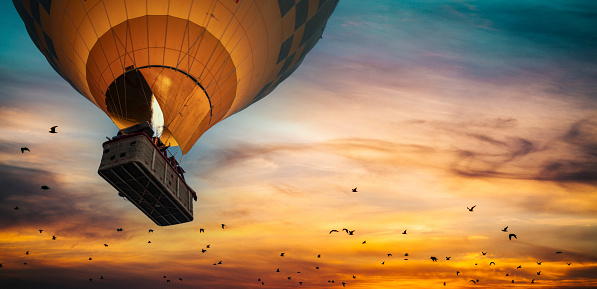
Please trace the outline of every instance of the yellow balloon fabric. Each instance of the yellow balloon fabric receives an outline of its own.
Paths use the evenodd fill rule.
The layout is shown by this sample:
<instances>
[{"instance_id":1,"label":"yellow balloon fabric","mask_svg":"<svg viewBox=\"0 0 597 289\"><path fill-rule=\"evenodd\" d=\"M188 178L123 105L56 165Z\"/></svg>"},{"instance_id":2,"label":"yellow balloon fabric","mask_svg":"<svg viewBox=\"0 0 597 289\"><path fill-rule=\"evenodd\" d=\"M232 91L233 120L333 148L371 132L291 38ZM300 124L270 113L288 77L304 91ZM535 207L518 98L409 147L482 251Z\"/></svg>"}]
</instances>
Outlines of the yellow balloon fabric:
<instances>
[{"instance_id":1,"label":"yellow balloon fabric","mask_svg":"<svg viewBox=\"0 0 597 289\"><path fill-rule=\"evenodd\" d=\"M156 98L164 114L165 127L162 140L173 145L179 145L186 154L202 134L216 123L254 103L268 94L294 71L321 37L328 19L336 7L338 0L84 0L79 1L59 0L12 0L31 38L55 70L79 92L107 114L120 129L151 119L152 95Z\"/></svg>"}]
</instances>

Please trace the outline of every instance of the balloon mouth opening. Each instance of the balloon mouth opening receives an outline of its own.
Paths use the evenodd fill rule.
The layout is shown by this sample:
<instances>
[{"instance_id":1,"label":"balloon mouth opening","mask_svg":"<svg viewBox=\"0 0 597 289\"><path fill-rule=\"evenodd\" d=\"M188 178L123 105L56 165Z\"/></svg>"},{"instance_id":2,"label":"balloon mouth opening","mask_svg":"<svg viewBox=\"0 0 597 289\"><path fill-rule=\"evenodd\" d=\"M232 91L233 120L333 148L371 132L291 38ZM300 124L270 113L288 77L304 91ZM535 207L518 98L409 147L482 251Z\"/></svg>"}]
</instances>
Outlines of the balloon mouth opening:
<instances>
[{"instance_id":1,"label":"balloon mouth opening","mask_svg":"<svg viewBox=\"0 0 597 289\"><path fill-rule=\"evenodd\" d=\"M164 115L159 103L142 73L137 69L131 69L120 76L111 83L106 92L105 102L109 116L120 129L128 127L144 122L149 122L154 130L154 136L159 137L166 143L172 146L179 145L165 126Z\"/></svg>"}]
</instances>

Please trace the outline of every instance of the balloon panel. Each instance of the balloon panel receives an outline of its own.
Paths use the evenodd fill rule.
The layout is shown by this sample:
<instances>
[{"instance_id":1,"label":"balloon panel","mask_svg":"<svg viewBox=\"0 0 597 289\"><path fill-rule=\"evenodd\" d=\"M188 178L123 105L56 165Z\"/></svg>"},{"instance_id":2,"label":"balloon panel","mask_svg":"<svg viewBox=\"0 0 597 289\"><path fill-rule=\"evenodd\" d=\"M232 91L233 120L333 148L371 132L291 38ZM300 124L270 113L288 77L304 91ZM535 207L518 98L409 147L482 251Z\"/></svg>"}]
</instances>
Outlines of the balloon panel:
<instances>
[{"instance_id":1,"label":"balloon panel","mask_svg":"<svg viewBox=\"0 0 597 289\"><path fill-rule=\"evenodd\" d=\"M157 100L164 114L166 130L163 139L181 146L181 150L186 153L206 130L227 117L247 107L267 95L296 69L321 36L326 23L339 0L209 0L205 1L119 0L72 1L56 0L12 0L32 40L54 69L80 93L102 110L121 128L147 120L147 91L130 86L132 82L148 88Z\"/></svg>"}]
</instances>

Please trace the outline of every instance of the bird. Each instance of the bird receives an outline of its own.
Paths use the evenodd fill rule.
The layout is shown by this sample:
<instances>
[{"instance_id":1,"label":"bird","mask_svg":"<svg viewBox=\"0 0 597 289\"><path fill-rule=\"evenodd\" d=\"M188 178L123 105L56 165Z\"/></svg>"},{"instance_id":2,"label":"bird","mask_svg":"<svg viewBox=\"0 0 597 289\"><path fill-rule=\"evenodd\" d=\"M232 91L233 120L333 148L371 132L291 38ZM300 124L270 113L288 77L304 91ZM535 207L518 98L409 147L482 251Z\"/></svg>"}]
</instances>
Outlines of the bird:
<instances>
[{"instance_id":1,"label":"bird","mask_svg":"<svg viewBox=\"0 0 597 289\"><path fill-rule=\"evenodd\" d=\"M200 228L199 232L202 233L204 233L204 229L202 228Z\"/></svg>"},{"instance_id":2,"label":"bird","mask_svg":"<svg viewBox=\"0 0 597 289\"><path fill-rule=\"evenodd\" d=\"M482 255L486 255L488 253L486 252L482 252Z\"/></svg>"},{"instance_id":3,"label":"bird","mask_svg":"<svg viewBox=\"0 0 597 289\"><path fill-rule=\"evenodd\" d=\"M459 275L460 271L458 271L456 272L457 276Z\"/></svg>"},{"instance_id":4,"label":"bird","mask_svg":"<svg viewBox=\"0 0 597 289\"><path fill-rule=\"evenodd\" d=\"M433 262L437 262L437 258L433 256L430 257L430 258Z\"/></svg>"},{"instance_id":5,"label":"bird","mask_svg":"<svg viewBox=\"0 0 597 289\"><path fill-rule=\"evenodd\" d=\"M319 254L318 253L317 258L321 258L321 255Z\"/></svg>"},{"instance_id":6,"label":"bird","mask_svg":"<svg viewBox=\"0 0 597 289\"><path fill-rule=\"evenodd\" d=\"M445 256L446 260L450 260L451 257L446 257Z\"/></svg>"},{"instance_id":7,"label":"bird","mask_svg":"<svg viewBox=\"0 0 597 289\"><path fill-rule=\"evenodd\" d=\"M26 261L25 263L24 261L24 265L27 265Z\"/></svg>"},{"instance_id":8,"label":"bird","mask_svg":"<svg viewBox=\"0 0 597 289\"><path fill-rule=\"evenodd\" d=\"M390 253L388 253L387 256L390 257L393 255Z\"/></svg>"},{"instance_id":9,"label":"bird","mask_svg":"<svg viewBox=\"0 0 597 289\"><path fill-rule=\"evenodd\" d=\"M406 252L404 256L409 256L408 252L407 254Z\"/></svg>"},{"instance_id":10,"label":"bird","mask_svg":"<svg viewBox=\"0 0 597 289\"><path fill-rule=\"evenodd\" d=\"M151 243L151 241L148 241L148 243Z\"/></svg>"},{"instance_id":11,"label":"bird","mask_svg":"<svg viewBox=\"0 0 597 289\"><path fill-rule=\"evenodd\" d=\"M280 255L282 257L283 257L285 253L282 252Z\"/></svg>"},{"instance_id":12,"label":"bird","mask_svg":"<svg viewBox=\"0 0 597 289\"><path fill-rule=\"evenodd\" d=\"M201 252L204 253L208 250L202 249L201 248Z\"/></svg>"},{"instance_id":13,"label":"bird","mask_svg":"<svg viewBox=\"0 0 597 289\"><path fill-rule=\"evenodd\" d=\"M222 229L224 229L226 225L225 224L221 224Z\"/></svg>"},{"instance_id":14,"label":"bird","mask_svg":"<svg viewBox=\"0 0 597 289\"><path fill-rule=\"evenodd\" d=\"M182 278L179 277L179 280L182 281Z\"/></svg>"},{"instance_id":15,"label":"bird","mask_svg":"<svg viewBox=\"0 0 597 289\"><path fill-rule=\"evenodd\" d=\"M491 264L496 265L495 262L493 262L493 261L489 263L489 266L493 265Z\"/></svg>"},{"instance_id":16,"label":"bird","mask_svg":"<svg viewBox=\"0 0 597 289\"><path fill-rule=\"evenodd\" d=\"M537 275L540 275L541 271L539 271L538 270Z\"/></svg>"},{"instance_id":17,"label":"bird","mask_svg":"<svg viewBox=\"0 0 597 289\"><path fill-rule=\"evenodd\" d=\"M163 278L168 278L165 276L163 276Z\"/></svg>"},{"instance_id":18,"label":"bird","mask_svg":"<svg viewBox=\"0 0 597 289\"><path fill-rule=\"evenodd\" d=\"M222 261L220 261L216 264L222 264Z\"/></svg>"},{"instance_id":19,"label":"bird","mask_svg":"<svg viewBox=\"0 0 597 289\"><path fill-rule=\"evenodd\" d=\"M43 185L42 184L41 189L45 190L49 190L51 188L45 185Z\"/></svg>"},{"instance_id":20,"label":"bird","mask_svg":"<svg viewBox=\"0 0 597 289\"><path fill-rule=\"evenodd\" d=\"M514 280L512 280L511 283L514 283Z\"/></svg>"},{"instance_id":21,"label":"bird","mask_svg":"<svg viewBox=\"0 0 597 289\"><path fill-rule=\"evenodd\" d=\"M509 234L509 240L513 239L512 238L513 236L516 240L517 238L516 234Z\"/></svg>"},{"instance_id":22,"label":"bird","mask_svg":"<svg viewBox=\"0 0 597 289\"><path fill-rule=\"evenodd\" d=\"M539 265L541 265L543 263L541 262L535 262Z\"/></svg>"},{"instance_id":23,"label":"bird","mask_svg":"<svg viewBox=\"0 0 597 289\"><path fill-rule=\"evenodd\" d=\"M403 234L407 234L407 230L405 230L401 233Z\"/></svg>"},{"instance_id":24,"label":"bird","mask_svg":"<svg viewBox=\"0 0 597 289\"><path fill-rule=\"evenodd\" d=\"M342 282L343 287L345 287L346 283L344 282Z\"/></svg>"},{"instance_id":25,"label":"bird","mask_svg":"<svg viewBox=\"0 0 597 289\"><path fill-rule=\"evenodd\" d=\"M123 228L117 228L117 230L118 232L122 232L123 230Z\"/></svg>"},{"instance_id":26,"label":"bird","mask_svg":"<svg viewBox=\"0 0 597 289\"><path fill-rule=\"evenodd\" d=\"M299 283L301 286L303 282L301 281Z\"/></svg>"},{"instance_id":27,"label":"bird","mask_svg":"<svg viewBox=\"0 0 597 289\"><path fill-rule=\"evenodd\" d=\"M474 282L472 283L476 284L476 281L474 280L470 280L470 282Z\"/></svg>"},{"instance_id":28,"label":"bird","mask_svg":"<svg viewBox=\"0 0 597 289\"><path fill-rule=\"evenodd\" d=\"M509 276L509 273L507 273L506 276Z\"/></svg>"},{"instance_id":29,"label":"bird","mask_svg":"<svg viewBox=\"0 0 597 289\"><path fill-rule=\"evenodd\" d=\"M507 226L503 229L501 230L504 232L509 232L507 231L508 227L509 226Z\"/></svg>"},{"instance_id":30,"label":"bird","mask_svg":"<svg viewBox=\"0 0 597 289\"><path fill-rule=\"evenodd\" d=\"M348 231L349 236L350 235L354 235L355 230L350 230L352 231Z\"/></svg>"},{"instance_id":31,"label":"bird","mask_svg":"<svg viewBox=\"0 0 597 289\"><path fill-rule=\"evenodd\" d=\"M19 210L19 207L17 206L13 209L18 210Z\"/></svg>"},{"instance_id":32,"label":"bird","mask_svg":"<svg viewBox=\"0 0 597 289\"><path fill-rule=\"evenodd\" d=\"M531 283L534 283L534 279L532 279Z\"/></svg>"},{"instance_id":33,"label":"bird","mask_svg":"<svg viewBox=\"0 0 597 289\"><path fill-rule=\"evenodd\" d=\"M474 206L473 206L470 208L467 207L467 208L470 212L474 212L473 211L476 206L475 204Z\"/></svg>"},{"instance_id":34,"label":"bird","mask_svg":"<svg viewBox=\"0 0 597 289\"><path fill-rule=\"evenodd\" d=\"M30 152L30 149L27 147L21 147L21 151L23 154L25 150L26 151Z\"/></svg>"},{"instance_id":35,"label":"bird","mask_svg":"<svg viewBox=\"0 0 597 289\"><path fill-rule=\"evenodd\" d=\"M276 272L280 272L280 271L279 267L276 271Z\"/></svg>"},{"instance_id":36,"label":"bird","mask_svg":"<svg viewBox=\"0 0 597 289\"><path fill-rule=\"evenodd\" d=\"M338 230L334 229L330 231L329 234L333 233L334 232L340 232Z\"/></svg>"},{"instance_id":37,"label":"bird","mask_svg":"<svg viewBox=\"0 0 597 289\"><path fill-rule=\"evenodd\" d=\"M148 229L150 230L147 232L152 233L155 231L153 229Z\"/></svg>"},{"instance_id":38,"label":"bird","mask_svg":"<svg viewBox=\"0 0 597 289\"><path fill-rule=\"evenodd\" d=\"M29 255L29 251L25 251L27 252L24 254Z\"/></svg>"},{"instance_id":39,"label":"bird","mask_svg":"<svg viewBox=\"0 0 597 289\"><path fill-rule=\"evenodd\" d=\"M57 127L59 126L54 126L52 127L51 127L49 132L52 133L58 133L56 131L56 127Z\"/></svg>"},{"instance_id":40,"label":"bird","mask_svg":"<svg viewBox=\"0 0 597 289\"><path fill-rule=\"evenodd\" d=\"M104 244L105 247L108 247L108 244Z\"/></svg>"},{"instance_id":41,"label":"bird","mask_svg":"<svg viewBox=\"0 0 597 289\"><path fill-rule=\"evenodd\" d=\"M362 242L362 244L366 244L366 240Z\"/></svg>"},{"instance_id":42,"label":"bird","mask_svg":"<svg viewBox=\"0 0 597 289\"><path fill-rule=\"evenodd\" d=\"M91 283L93 279L91 278L89 278L89 280Z\"/></svg>"},{"instance_id":43,"label":"bird","mask_svg":"<svg viewBox=\"0 0 597 289\"><path fill-rule=\"evenodd\" d=\"M318 266L314 268L316 268L318 271L319 267Z\"/></svg>"},{"instance_id":44,"label":"bird","mask_svg":"<svg viewBox=\"0 0 597 289\"><path fill-rule=\"evenodd\" d=\"M89 260L92 260L91 256L90 258L89 256Z\"/></svg>"},{"instance_id":45,"label":"bird","mask_svg":"<svg viewBox=\"0 0 597 289\"><path fill-rule=\"evenodd\" d=\"M517 268L517 269L521 269L522 268L520 264Z\"/></svg>"},{"instance_id":46,"label":"bird","mask_svg":"<svg viewBox=\"0 0 597 289\"><path fill-rule=\"evenodd\" d=\"M56 236L52 236L52 240L56 240Z\"/></svg>"},{"instance_id":47,"label":"bird","mask_svg":"<svg viewBox=\"0 0 597 289\"><path fill-rule=\"evenodd\" d=\"M104 279L103 275L99 277L101 278L99 279Z\"/></svg>"},{"instance_id":48,"label":"bird","mask_svg":"<svg viewBox=\"0 0 597 289\"><path fill-rule=\"evenodd\" d=\"M209 244L205 246L207 247L205 248L210 248L210 244Z\"/></svg>"},{"instance_id":49,"label":"bird","mask_svg":"<svg viewBox=\"0 0 597 289\"><path fill-rule=\"evenodd\" d=\"M168 283L172 282L168 279L165 281Z\"/></svg>"},{"instance_id":50,"label":"bird","mask_svg":"<svg viewBox=\"0 0 597 289\"><path fill-rule=\"evenodd\" d=\"M563 252L559 251L557 252L555 253L557 254L561 254Z\"/></svg>"},{"instance_id":51,"label":"bird","mask_svg":"<svg viewBox=\"0 0 597 289\"><path fill-rule=\"evenodd\" d=\"M568 266L572 265L570 264L572 263L567 263Z\"/></svg>"},{"instance_id":52,"label":"bird","mask_svg":"<svg viewBox=\"0 0 597 289\"><path fill-rule=\"evenodd\" d=\"M356 279L356 277L357 276L353 275L353 279Z\"/></svg>"},{"instance_id":53,"label":"bird","mask_svg":"<svg viewBox=\"0 0 597 289\"><path fill-rule=\"evenodd\" d=\"M347 235L349 232L350 231L346 228L341 229L344 231L346 231Z\"/></svg>"},{"instance_id":54,"label":"bird","mask_svg":"<svg viewBox=\"0 0 597 289\"><path fill-rule=\"evenodd\" d=\"M358 192L357 189L357 187L356 187L352 189L352 192Z\"/></svg>"},{"instance_id":55,"label":"bird","mask_svg":"<svg viewBox=\"0 0 597 289\"><path fill-rule=\"evenodd\" d=\"M41 229L39 230L40 234L43 232L43 229Z\"/></svg>"},{"instance_id":56,"label":"bird","mask_svg":"<svg viewBox=\"0 0 597 289\"><path fill-rule=\"evenodd\" d=\"M291 276L288 276L287 279L290 280L291 278Z\"/></svg>"},{"instance_id":57,"label":"bird","mask_svg":"<svg viewBox=\"0 0 597 289\"><path fill-rule=\"evenodd\" d=\"M380 264L384 265L385 263L385 261L384 261Z\"/></svg>"}]
</instances>

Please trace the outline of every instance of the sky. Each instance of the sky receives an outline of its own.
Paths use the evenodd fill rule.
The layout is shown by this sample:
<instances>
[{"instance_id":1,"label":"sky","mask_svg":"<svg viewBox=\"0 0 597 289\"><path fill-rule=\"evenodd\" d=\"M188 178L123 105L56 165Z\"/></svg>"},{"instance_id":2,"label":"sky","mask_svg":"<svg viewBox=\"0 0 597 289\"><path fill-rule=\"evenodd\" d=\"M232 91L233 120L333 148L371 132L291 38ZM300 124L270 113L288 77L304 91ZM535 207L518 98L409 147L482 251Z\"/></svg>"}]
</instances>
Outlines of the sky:
<instances>
[{"instance_id":1,"label":"sky","mask_svg":"<svg viewBox=\"0 0 597 289\"><path fill-rule=\"evenodd\" d=\"M108 117L66 83L47 62L30 39L11 1L0 2L0 245L0 282L3 288L332 288L344 285L348 288L428 288L445 287L462 288L597 288L597 37L597 2L588 0L520 1L341 0L329 21L323 36L298 69L267 97L210 129L181 160L187 182L199 194L194 206L194 222L159 228L130 203L117 196L117 192L97 174L104 140L118 131ZM47 133L56 124L58 134ZM19 152L26 145L32 152ZM351 236L341 229L355 230Z\"/></svg>"}]
</instances>

